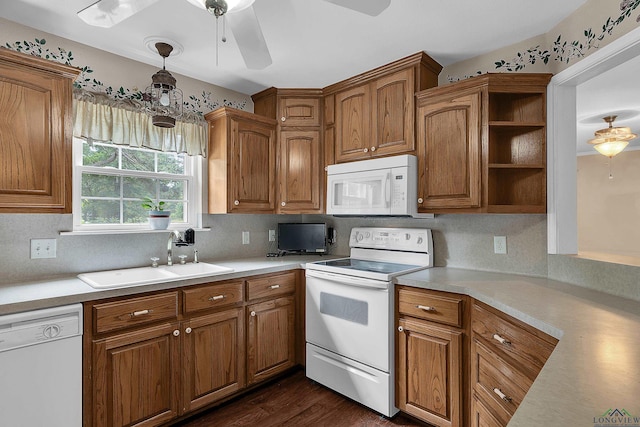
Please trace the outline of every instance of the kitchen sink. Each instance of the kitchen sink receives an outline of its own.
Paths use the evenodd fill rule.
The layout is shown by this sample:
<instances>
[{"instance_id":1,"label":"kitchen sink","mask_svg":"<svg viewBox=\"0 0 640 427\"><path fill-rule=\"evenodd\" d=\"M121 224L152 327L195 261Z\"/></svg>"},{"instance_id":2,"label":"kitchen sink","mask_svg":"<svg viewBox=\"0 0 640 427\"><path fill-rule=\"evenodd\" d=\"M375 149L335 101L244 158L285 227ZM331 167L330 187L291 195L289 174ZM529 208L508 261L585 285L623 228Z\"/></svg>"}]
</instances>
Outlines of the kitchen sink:
<instances>
[{"instance_id":1,"label":"kitchen sink","mask_svg":"<svg viewBox=\"0 0 640 427\"><path fill-rule=\"evenodd\" d=\"M190 278L203 277L232 272L232 268L225 267L206 263L173 264L173 266L145 267L103 271L79 274L77 277L92 287L100 289L109 289L172 281Z\"/></svg>"}]
</instances>

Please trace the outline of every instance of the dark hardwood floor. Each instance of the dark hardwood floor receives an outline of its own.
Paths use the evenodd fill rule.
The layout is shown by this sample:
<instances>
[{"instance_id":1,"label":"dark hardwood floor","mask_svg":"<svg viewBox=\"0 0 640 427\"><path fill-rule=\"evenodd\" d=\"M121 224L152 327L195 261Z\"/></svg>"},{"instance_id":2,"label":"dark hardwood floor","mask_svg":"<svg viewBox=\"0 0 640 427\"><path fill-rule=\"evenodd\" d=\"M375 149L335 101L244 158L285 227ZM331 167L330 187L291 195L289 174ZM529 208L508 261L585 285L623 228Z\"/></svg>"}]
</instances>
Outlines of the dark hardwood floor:
<instances>
[{"instance_id":1,"label":"dark hardwood floor","mask_svg":"<svg viewBox=\"0 0 640 427\"><path fill-rule=\"evenodd\" d=\"M382 416L359 404L336 393L329 389L306 378L303 371L299 370L288 376L226 403L221 406L177 424L183 427L208 427L247 426L256 427L289 426L337 427L348 426L422 426L426 425L399 414L391 419Z\"/></svg>"}]
</instances>

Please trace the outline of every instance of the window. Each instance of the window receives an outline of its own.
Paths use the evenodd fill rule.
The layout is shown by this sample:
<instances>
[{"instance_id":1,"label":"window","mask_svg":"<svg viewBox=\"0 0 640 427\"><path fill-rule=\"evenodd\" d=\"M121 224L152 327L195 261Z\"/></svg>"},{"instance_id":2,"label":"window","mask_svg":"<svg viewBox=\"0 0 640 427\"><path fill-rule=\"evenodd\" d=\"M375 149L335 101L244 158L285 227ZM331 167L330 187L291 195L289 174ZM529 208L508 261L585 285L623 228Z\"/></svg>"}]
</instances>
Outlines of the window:
<instances>
[{"instance_id":1,"label":"window","mask_svg":"<svg viewBox=\"0 0 640 427\"><path fill-rule=\"evenodd\" d=\"M73 210L74 230L80 231L97 230L125 230L148 229L147 212L141 205L141 199L145 197L166 202L164 209L171 211L171 228L197 227L198 213L201 207L200 178L200 169L201 157L105 143L94 142L91 146L82 139L74 138L74 171Z\"/></svg>"}]
</instances>

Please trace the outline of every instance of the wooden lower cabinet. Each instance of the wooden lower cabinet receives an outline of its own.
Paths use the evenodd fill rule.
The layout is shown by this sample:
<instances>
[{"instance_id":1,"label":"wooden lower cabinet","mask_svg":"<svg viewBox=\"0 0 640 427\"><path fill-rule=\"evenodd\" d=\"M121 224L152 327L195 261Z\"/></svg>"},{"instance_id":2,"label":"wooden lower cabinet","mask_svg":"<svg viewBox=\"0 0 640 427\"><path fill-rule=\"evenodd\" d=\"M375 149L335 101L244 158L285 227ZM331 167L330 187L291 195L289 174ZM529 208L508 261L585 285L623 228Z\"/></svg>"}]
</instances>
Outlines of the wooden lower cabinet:
<instances>
[{"instance_id":1,"label":"wooden lower cabinet","mask_svg":"<svg viewBox=\"0 0 640 427\"><path fill-rule=\"evenodd\" d=\"M462 426L462 365L463 361L462 342L462 332L456 329L444 327L423 321L400 318L397 336L398 360L396 401L398 409L437 426Z\"/></svg>"},{"instance_id":2,"label":"wooden lower cabinet","mask_svg":"<svg viewBox=\"0 0 640 427\"><path fill-rule=\"evenodd\" d=\"M182 323L183 336L182 345L183 351L182 370L183 404L181 410L181 414L200 408L238 391L245 387L245 363L243 315L244 310L241 306L233 309L196 317Z\"/></svg>"},{"instance_id":3,"label":"wooden lower cabinet","mask_svg":"<svg viewBox=\"0 0 640 427\"><path fill-rule=\"evenodd\" d=\"M490 410L488 410L481 400L480 400L474 395L472 399L471 410L471 422L470 427L503 427L506 423L497 419Z\"/></svg>"},{"instance_id":4,"label":"wooden lower cabinet","mask_svg":"<svg viewBox=\"0 0 640 427\"><path fill-rule=\"evenodd\" d=\"M241 392L249 386L281 373L297 364L295 319L297 272L288 272L217 283L210 283L132 297L124 297L86 303L84 308L83 423L85 427L157 426L166 424Z\"/></svg>"},{"instance_id":5,"label":"wooden lower cabinet","mask_svg":"<svg viewBox=\"0 0 640 427\"><path fill-rule=\"evenodd\" d=\"M178 322L164 323L132 332L126 332L93 342L93 426L144 426L159 425L176 417L179 409L180 332Z\"/></svg>"},{"instance_id":6,"label":"wooden lower cabinet","mask_svg":"<svg viewBox=\"0 0 640 427\"><path fill-rule=\"evenodd\" d=\"M248 317L247 322L247 383L251 384L259 382L278 374L296 365L295 348L295 326L294 322L295 310L295 301L293 296L287 296L247 306Z\"/></svg>"}]
</instances>

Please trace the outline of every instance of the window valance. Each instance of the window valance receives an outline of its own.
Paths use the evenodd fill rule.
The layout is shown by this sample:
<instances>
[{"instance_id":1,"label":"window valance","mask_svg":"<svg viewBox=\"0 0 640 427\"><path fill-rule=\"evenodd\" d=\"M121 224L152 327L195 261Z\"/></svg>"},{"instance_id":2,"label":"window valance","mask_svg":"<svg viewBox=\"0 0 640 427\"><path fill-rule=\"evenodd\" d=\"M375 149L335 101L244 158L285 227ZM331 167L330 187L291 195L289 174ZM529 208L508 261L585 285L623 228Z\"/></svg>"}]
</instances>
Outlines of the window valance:
<instances>
[{"instance_id":1,"label":"window valance","mask_svg":"<svg viewBox=\"0 0 640 427\"><path fill-rule=\"evenodd\" d=\"M144 112L144 102L133 99L114 100L106 94L90 92L83 90L74 90L74 121L73 136L84 139L90 144L94 141L107 142L135 147L143 147L162 151L184 153L191 155L207 156L207 142L208 124L199 114L185 112L181 118L177 120L174 128L161 128L153 125L151 117Z\"/></svg>"}]
</instances>

